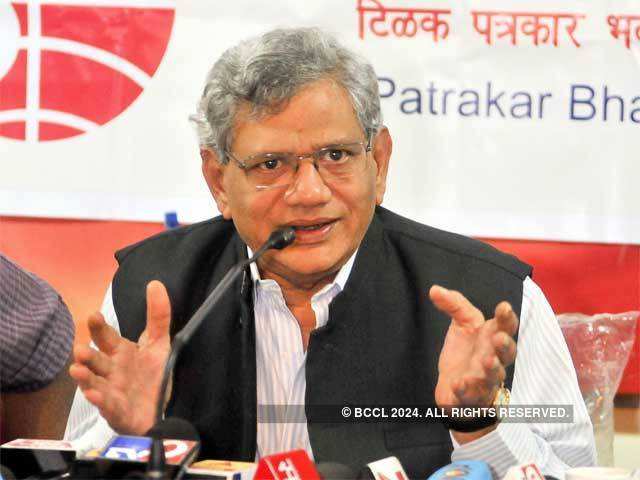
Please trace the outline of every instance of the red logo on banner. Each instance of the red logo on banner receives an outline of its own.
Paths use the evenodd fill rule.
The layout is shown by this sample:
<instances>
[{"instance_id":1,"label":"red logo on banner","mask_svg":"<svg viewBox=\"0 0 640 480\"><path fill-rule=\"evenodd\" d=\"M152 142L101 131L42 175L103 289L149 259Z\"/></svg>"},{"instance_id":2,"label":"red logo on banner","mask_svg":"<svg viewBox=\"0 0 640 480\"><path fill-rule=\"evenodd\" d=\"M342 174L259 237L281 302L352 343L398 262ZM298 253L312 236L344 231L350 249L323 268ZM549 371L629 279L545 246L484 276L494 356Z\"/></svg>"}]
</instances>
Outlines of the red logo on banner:
<instances>
[{"instance_id":1,"label":"red logo on banner","mask_svg":"<svg viewBox=\"0 0 640 480\"><path fill-rule=\"evenodd\" d=\"M173 0L18 0L0 4L0 116L0 136L33 142L65 139L93 130L109 122L129 107L149 83L164 56L172 30L175 10Z\"/></svg>"}]
</instances>

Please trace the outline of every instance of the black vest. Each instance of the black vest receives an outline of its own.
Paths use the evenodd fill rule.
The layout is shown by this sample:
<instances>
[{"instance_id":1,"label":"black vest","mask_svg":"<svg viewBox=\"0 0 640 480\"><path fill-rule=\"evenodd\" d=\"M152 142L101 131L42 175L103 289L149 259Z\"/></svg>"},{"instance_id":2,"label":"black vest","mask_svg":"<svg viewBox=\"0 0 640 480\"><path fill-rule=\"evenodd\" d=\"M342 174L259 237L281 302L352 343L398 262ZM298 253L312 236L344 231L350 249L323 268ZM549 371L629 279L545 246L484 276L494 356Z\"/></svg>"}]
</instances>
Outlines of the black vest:
<instances>
[{"instance_id":1,"label":"black vest","mask_svg":"<svg viewBox=\"0 0 640 480\"><path fill-rule=\"evenodd\" d=\"M497 304L504 299L510 302L518 316L521 308L523 281L532 268L484 243L419 224L378 207L361 245L345 288L330 304L328 323L311 334L306 361L306 409L310 439L316 462L333 461L359 468L370 461L396 454L411 478L424 478L450 461L452 447L448 431L440 423L323 423L313 416L318 414L310 406L358 404L383 405L404 404L433 405L439 355L450 320L436 309L427 296L430 286L437 284L460 291L490 319ZM249 271L200 329L178 362L168 414L186 418L197 426L203 442L201 458L254 460L256 449L256 377L255 336L250 275ZM162 281L168 289L172 307L172 333L178 332L229 268L241 258L246 258L246 248L231 222L219 218L162 233L116 253L120 266L113 280L113 301L123 336L136 341L145 327L145 285L154 278ZM508 369L507 386L513 379L513 367Z\"/></svg>"}]
</instances>

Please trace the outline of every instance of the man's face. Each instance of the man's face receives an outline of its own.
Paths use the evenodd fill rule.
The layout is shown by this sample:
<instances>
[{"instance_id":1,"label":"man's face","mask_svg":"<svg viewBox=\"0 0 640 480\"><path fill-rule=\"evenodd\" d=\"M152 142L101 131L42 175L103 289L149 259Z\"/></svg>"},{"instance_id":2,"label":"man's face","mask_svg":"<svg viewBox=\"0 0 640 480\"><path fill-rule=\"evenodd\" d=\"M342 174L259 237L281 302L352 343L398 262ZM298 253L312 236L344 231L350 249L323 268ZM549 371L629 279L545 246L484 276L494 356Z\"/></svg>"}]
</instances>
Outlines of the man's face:
<instances>
[{"instance_id":1,"label":"man's face","mask_svg":"<svg viewBox=\"0 0 640 480\"><path fill-rule=\"evenodd\" d=\"M388 161L391 151L391 143L387 130L383 130L374 140L372 152L364 153L366 165L361 174L344 180L325 182L310 159L302 160L290 186L258 190L250 183L244 170L232 159L227 165L220 165L212 152L203 152L203 172L221 213L228 219L232 219L242 239L255 251L268 237L272 231L287 226L296 227L296 242L284 250L268 252L260 263L262 274L266 276L279 276L291 281L313 284L337 272L358 247L370 223L376 203L381 203L384 194ZM242 160L255 153L290 152L302 155L329 145L367 141L345 90L332 81L322 80L311 84L299 92L280 113L255 119L248 115L249 107L240 110L236 117L233 140L230 150L235 157Z\"/></svg>"}]
</instances>

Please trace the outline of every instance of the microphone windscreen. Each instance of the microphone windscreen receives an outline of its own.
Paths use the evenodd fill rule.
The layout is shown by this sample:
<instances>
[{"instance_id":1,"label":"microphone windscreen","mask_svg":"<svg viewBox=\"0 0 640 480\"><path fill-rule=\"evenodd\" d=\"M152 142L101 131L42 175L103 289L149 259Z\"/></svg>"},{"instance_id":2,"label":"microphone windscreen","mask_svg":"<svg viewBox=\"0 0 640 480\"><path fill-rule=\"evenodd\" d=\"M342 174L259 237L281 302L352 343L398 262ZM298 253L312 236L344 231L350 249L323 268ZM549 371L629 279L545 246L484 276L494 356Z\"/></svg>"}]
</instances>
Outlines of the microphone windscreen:
<instances>
[{"instance_id":1,"label":"microphone windscreen","mask_svg":"<svg viewBox=\"0 0 640 480\"><path fill-rule=\"evenodd\" d=\"M282 249L294 242L296 236L294 227L287 227L282 229L275 231L271 234L267 243L271 246L268 248L278 249Z\"/></svg>"},{"instance_id":2,"label":"microphone windscreen","mask_svg":"<svg viewBox=\"0 0 640 480\"><path fill-rule=\"evenodd\" d=\"M325 462L317 464L316 467L320 476L324 480L356 480L358 477L358 473L348 466L346 465L334 462Z\"/></svg>"},{"instance_id":3,"label":"microphone windscreen","mask_svg":"<svg viewBox=\"0 0 640 480\"><path fill-rule=\"evenodd\" d=\"M164 419L149 430L145 436L155 438L179 440L200 441L200 437L195 427L188 421L178 417L170 417L165 419Z\"/></svg>"},{"instance_id":4,"label":"microphone windscreen","mask_svg":"<svg viewBox=\"0 0 640 480\"><path fill-rule=\"evenodd\" d=\"M462 480L492 480L493 476L487 463L481 461L471 460L464 460L462 461L456 461L439 469L430 476L429 476L427 480L443 480L451 478L454 478Z\"/></svg>"}]
</instances>

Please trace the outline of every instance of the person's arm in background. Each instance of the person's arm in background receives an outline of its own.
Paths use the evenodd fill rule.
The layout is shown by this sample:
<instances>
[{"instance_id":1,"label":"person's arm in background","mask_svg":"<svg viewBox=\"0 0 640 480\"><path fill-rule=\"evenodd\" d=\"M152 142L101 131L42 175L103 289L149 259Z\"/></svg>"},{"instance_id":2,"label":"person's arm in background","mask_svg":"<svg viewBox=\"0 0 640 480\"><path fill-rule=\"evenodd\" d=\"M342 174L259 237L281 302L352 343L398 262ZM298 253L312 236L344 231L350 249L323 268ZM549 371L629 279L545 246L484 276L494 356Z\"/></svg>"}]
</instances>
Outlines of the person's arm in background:
<instances>
[{"instance_id":1,"label":"person's arm in background","mask_svg":"<svg viewBox=\"0 0 640 480\"><path fill-rule=\"evenodd\" d=\"M25 271L0 254L0 346L1 426L0 433L3 442L18 438L60 439L63 434L73 395L75 384L68 373L75 330L74 324L68 309L58 294L44 281L32 274Z\"/></svg>"}]
</instances>

